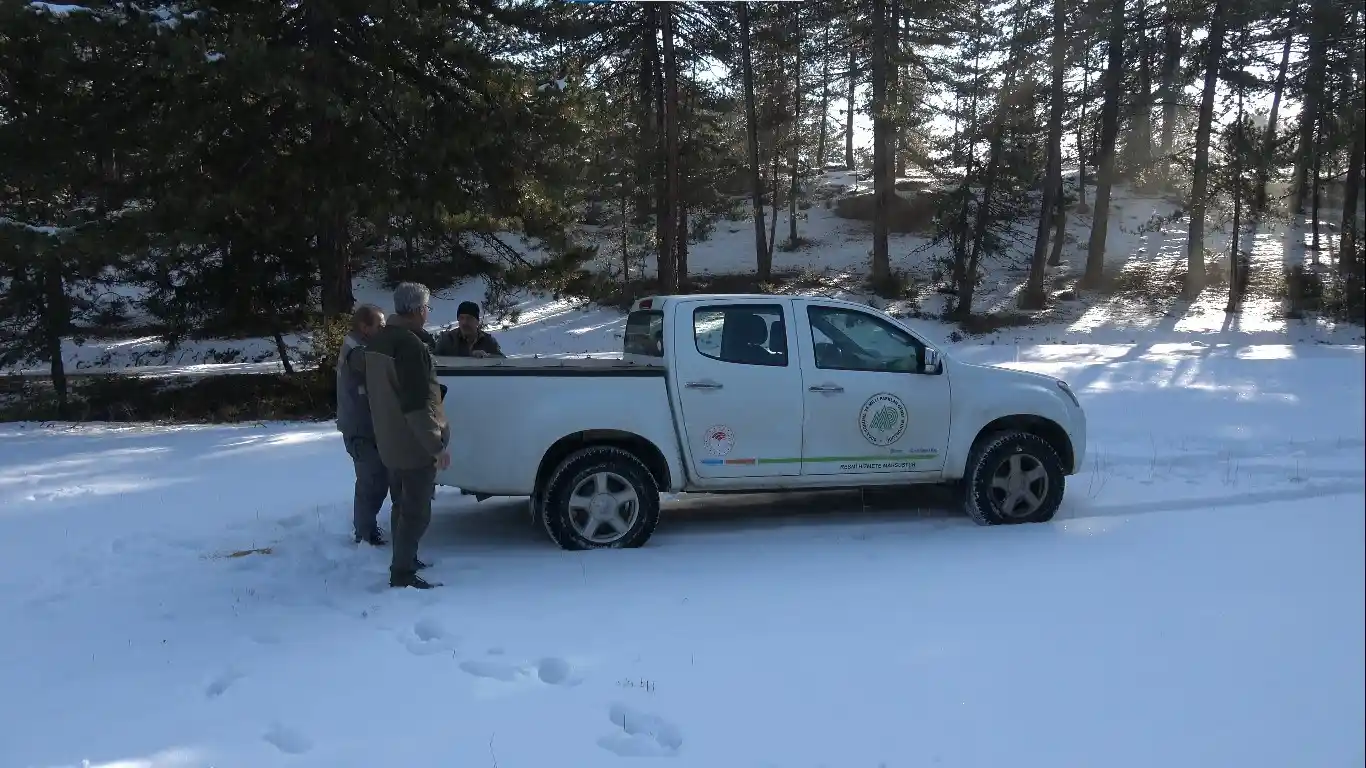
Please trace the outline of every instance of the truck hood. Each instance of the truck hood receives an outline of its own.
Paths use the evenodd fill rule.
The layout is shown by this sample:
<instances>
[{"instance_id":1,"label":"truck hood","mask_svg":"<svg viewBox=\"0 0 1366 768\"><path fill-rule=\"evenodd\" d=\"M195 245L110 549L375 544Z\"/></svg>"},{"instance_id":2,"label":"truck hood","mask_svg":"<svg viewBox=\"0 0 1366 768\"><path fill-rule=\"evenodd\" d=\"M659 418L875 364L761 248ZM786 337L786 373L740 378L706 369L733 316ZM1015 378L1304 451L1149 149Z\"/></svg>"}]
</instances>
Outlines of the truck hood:
<instances>
[{"instance_id":1,"label":"truck hood","mask_svg":"<svg viewBox=\"0 0 1366 768\"><path fill-rule=\"evenodd\" d=\"M951 356L951 364L954 368L967 369L967 373L974 377L989 377L997 381L1010 381L1025 384L1031 384L1049 387L1056 387L1058 382L1064 381L1056 377L1040 373L1009 368L986 364L970 363Z\"/></svg>"}]
</instances>

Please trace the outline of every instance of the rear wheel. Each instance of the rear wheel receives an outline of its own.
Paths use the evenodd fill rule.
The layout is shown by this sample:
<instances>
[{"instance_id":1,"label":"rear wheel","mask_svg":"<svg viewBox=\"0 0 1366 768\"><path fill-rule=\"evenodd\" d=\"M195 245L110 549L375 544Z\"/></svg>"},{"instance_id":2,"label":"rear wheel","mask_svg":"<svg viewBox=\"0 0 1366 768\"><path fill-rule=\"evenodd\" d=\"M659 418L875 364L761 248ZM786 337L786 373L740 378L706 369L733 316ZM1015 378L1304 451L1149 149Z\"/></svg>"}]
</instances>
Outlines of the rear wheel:
<instances>
[{"instance_id":1,"label":"rear wheel","mask_svg":"<svg viewBox=\"0 0 1366 768\"><path fill-rule=\"evenodd\" d=\"M969 459L965 484L965 507L969 516L979 525L991 525L1047 522L1053 518L1061 503L1065 488L1065 477L1061 460L1050 444L1037 435L1025 432L1007 432L986 437L975 447Z\"/></svg>"},{"instance_id":2,"label":"rear wheel","mask_svg":"<svg viewBox=\"0 0 1366 768\"><path fill-rule=\"evenodd\" d=\"M660 511L658 486L648 468L630 452L614 446L597 446L580 450L566 458L551 475L541 496L539 515L548 534L562 548L572 550L639 547L649 539L658 523Z\"/></svg>"}]
</instances>

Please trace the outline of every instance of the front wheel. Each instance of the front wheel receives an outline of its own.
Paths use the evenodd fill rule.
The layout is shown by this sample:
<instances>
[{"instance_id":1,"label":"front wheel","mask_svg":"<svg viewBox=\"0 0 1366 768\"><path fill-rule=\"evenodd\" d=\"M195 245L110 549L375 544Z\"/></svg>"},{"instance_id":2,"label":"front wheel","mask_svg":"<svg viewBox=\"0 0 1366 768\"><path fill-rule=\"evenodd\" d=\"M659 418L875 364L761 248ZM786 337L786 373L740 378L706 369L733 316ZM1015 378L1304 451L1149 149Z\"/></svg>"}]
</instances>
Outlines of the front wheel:
<instances>
[{"instance_id":1,"label":"front wheel","mask_svg":"<svg viewBox=\"0 0 1366 768\"><path fill-rule=\"evenodd\" d=\"M660 514L659 490L656 481L646 466L630 452L614 446L597 446L580 450L566 458L551 475L543 493L539 513L547 534L563 549L572 550L639 547L649 539L658 523Z\"/></svg>"},{"instance_id":2,"label":"front wheel","mask_svg":"<svg viewBox=\"0 0 1366 768\"><path fill-rule=\"evenodd\" d=\"M970 454L965 481L965 507L968 515L979 525L1034 523L1048 522L1054 517L1063 497L1065 486L1065 476L1060 458L1049 443L1036 435L1024 432L1010 432L993 435L984 439Z\"/></svg>"}]
</instances>

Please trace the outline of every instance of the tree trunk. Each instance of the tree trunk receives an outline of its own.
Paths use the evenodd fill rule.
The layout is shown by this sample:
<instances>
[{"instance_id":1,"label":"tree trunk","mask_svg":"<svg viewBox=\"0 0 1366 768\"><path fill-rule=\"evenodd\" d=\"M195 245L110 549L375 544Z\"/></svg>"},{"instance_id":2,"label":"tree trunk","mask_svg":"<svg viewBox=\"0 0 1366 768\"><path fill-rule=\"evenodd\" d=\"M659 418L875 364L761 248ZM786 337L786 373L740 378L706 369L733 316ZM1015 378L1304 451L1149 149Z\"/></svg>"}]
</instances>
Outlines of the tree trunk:
<instances>
[{"instance_id":1,"label":"tree trunk","mask_svg":"<svg viewBox=\"0 0 1366 768\"><path fill-rule=\"evenodd\" d=\"M640 52L641 67L639 75L639 104L640 143L636 168L636 188L635 223L642 228L646 225L658 201L655 192L658 176L657 164L659 140L656 128L655 95L656 70L658 63L655 53L655 7L652 3L644 8L644 26L642 30L642 48Z\"/></svg>"},{"instance_id":2,"label":"tree trunk","mask_svg":"<svg viewBox=\"0 0 1366 768\"><path fill-rule=\"evenodd\" d=\"M794 98L792 118L791 145L789 149L789 159L790 183L788 203L789 223L788 246L795 250L798 244L798 210L797 199L800 186L800 177L798 166L800 160L801 132L802 77L800 5L794 5L792 11L792 40L794 48Z\"/></svg>"},{"instance_id":3,"label":"tree trunk","mask_svg":"<svg viewBox=\"0 0 1366 768\"><path fill-rule=\"evenodd\" d=\"M889 143L893 128L888 112L887 93L887 17L888 13L887 0L872 0L872 51L871 72L873 127L873 162L874 204L871 279L875 289L885 286L890 281L889 228L890 198L894 191L888 183L890 159L888 155Z\"/></svg>"},{"instance_id":4,"label":"tree trunk","mask_svg":"<svg viewBox=\"0 0 1366 768\"><path fill-rule=\"evenodd\" d=\"M1356 59L1357 75L1357 92L1349 162L1346 174L1337 269L1339 275L1349 274L1352 262L1356 259L1357 243L1360 237L1357 211L1359 204L1359 195L1363 180L1363 151L1366 147L1366 85L1362 76L1362 58L1359 54Z\"/></svg>"},{"instance_id":5,"label":"tree trunk","mask_svg":"<svg viewBox=\"0 0 1366 768\"><path fill-rule=\"evenodd\" d=\"M1003 117L1011 85L1013 74L1007 76L1007 84L1004 88L997 120L992 130L982 196L976 212L971 248L963 274L964 282L960 285L955 306L955 320L964 321L970 318L974 296L977 269L981 259L986 233L992 221L991 208L999 174L1000 158L1003 148L1004 130Z\"/></svg>"},{"instance_id":6,"label":"tree trunk","mask_svg":"<svg viewBox=\"0 0 1366 768\"><path fill-rule=\"evenodd\" d=\"M1086 104L1089 99L1089 87L1090 53L1089 49L1082 53L1082 73L1083 79L1081 93L1079 100L1079 115L1076 128L1077 132L1078 180L1078 201L1076 210L1080 214L1086 214L1089 210L1086 194L1087 175L1086 170L1088 157L1085 148L1084 138L1086 118Z\"/></svg>"},{"instance_id":7,"label":"tree trunk","mask_svg":"<svg viewBox=\"0 0 1366 768\"><path fill-rule=\"evenodd\" d=\"M1223 53L1225 24L1223 0L1215 0L1204 60L1204 85L1198 119L1192 186L1190 196L1187 253L1187 271L1183 292L1186 299L1194 299L1204 287L1205 268L1203 255L1205 218L1208 201L1209 161L1214 104L1219 77L1219 67Z\"/></svg>"},{"instance_id":8,"label":"tree trunk","mask_svg":"<svg viewBox=\"0 0 1366 768\"><path fill-rule=\"evenodd\" d=\"M822 63L822 83L819 116L818 137L816 153L816 172L823 172L825 167L828 135L828 115L830 103L830 61L829 24L823 30L821 59Z\"/></svg>"},{"instance_id":9,"label":"tree trunk","mask_svg":"<svg viewBox=\"0 0 1366 768\"><path fill-rule=\"evenodd\" d=\"M1059 266L1061 262L1061 257L1065 236L1067 215L1063 189L1060 181L1056 194L1053 242L1048 262L1049 266Z\"/></svg>"},{"instance_id":10,"label":"tree trunk","mask_svg":"<svg viewBox=\"0 0 1366 768\"><path fill-rule=\"evenodd\" d=\"M679 194L677 202L678 221L676 232L675 260L677 277L680 290L684 289L688 281L689 230L688 197L682 190L686 187L693 170L692 165L696 139L695 132L687 143L689 155L679 155ZM692 125L696 110L697 90L695 86L697 79L697 59L693 57L691 79L695 87L689 88L688 99L689 119L686 124ZM680 132L683 123L680 110Z\"/></svg>"},{"instance_id":11,"label":"tree trunk","mask_svg":"<svg viewBox=\"0 0 1366 768\"><path fill-rule=\"evenodd\" d=\"M1006 75L998 97L998 104L990 135L988 160L985 165L985 177L982 183L982 197L977 207L970 251L962 273L965 281L959 286L954 312L955 319L966 322L970 317L975 291L976 276L986 242L986 234L993 221L992 206L1000 174L1006 124L1015 114L1018 107L1017 78L1021 68L1020 60L1023 52L1023 35L1014 34L1004 69ZM1016 30L1020 28L1020 20L1017 14Z\"/></svg>"},{"instance_id":12,"label":"tree trunk","mask_svg":"<svg viewBox=\"0 0 1366 768\"><path fill-rule=\"evenodd\" d=\"M768 282L771 277L772 262L766 239L763 203L763 185L760 171L754 74L751 50L751 39L748 9L748 3L742 2L738 4L742 66L742 75L745 101L748 159L754 222L757 278L761 282Z\"/></svg>"},{"instance_id":13,"label":"tree trunk","mask_svg":"<svg viewBox=\"0 0 1366 768\"><path fill-rule=\"evenodd\" d=\"M265 307L266 320L284 371L288 375L293 376L296 372L290 359L289 351L284 339L280 319L274 303L267 300ZM277 275L271 273L271 268L258 269L255 275L259 282L257 288L262 296L269 296L268 286ZM253 263L260 263L262 256L256 248L251 248L248 253Z\"/></svg>"},{"instance_id":14,"label":"tree trunk","mask_svg":"<svg viewBox=\"0 0 1366 768\"><path fill-rule=\"evenodd\" d=\"M71 420L68 383L62 351L63 336L70 327L71 317L70 302L65 290L63 275L57 253L48 253L48 262L43 268L44 334L45 351L49 359L50 379L57 399L58 419L65 421Z\"/></svg>"},{"instance_id":15,"label":"tree trunk","mask_svg":"<svg viewBox=\"0 0 1366 768\"><path fill-rule=\"evenodd\" d=\"M1324 150L1324 131L1326 120L1320 115L1314 120L1316 127L1313 137L1311 211L1311 229L1312 237L1310 249L1313 255L1312 260L1315 265L1320 264L1321 240L1321 215L1322 161ZM1320 100L1320 105L1324 113L1331 113L1331 107Z\"/></svg>"},{"instance_id":16,"label":"tree trunk","mask_svg":"<svg viewBox=\"0 0 1366 768\"><path fill-rule=\"evenodd\" d=\"M1162 114L1160 153L1162 165L1162 178L1164 186L1170 187L1174 139L1181 95L1178 79L1182 57L1183 41L1183 31L1168 1L1163 34L1163 55L1161 68Z\"/></svg>"},{"instance_id":17,"label":"tree trunk","mask_svg":"<svg viewBox=\"0 0 1366 768\"><path fill-rule=\"evenodd\" d=\"M1243 176L1246 151L1244 132L1244 87L1240 79L1236 87L1236 102L1234 148L1232 161L1233 206L1231 243L1228 259L1229 296L1225 311L1231 313L1238 311L1241 298L1242 283L1245 278L1242 268L1240 247L1243 207ZM1239 39L1240 74L1247 68L1243 57L1248 45L1246 22L1243 22Z\"/></svg>"},{"instance_id":18,"label":"tree trunk","mask_svg":"<svg viewBox=\"0 0 1366 768\"><path fill-rule=\"evenodd\" d=\"M324 222L317 234L321 311L325 317L336 317L348 314L353 310L354 300L351 285L350 261L348 251L343 241L343 235L346 225L346 217L337 214L324 213Z\"/></svg>"},{"instance_id":19,"label":"tree trunk","mask_svg":"<svg viewBox=\"0 0 1366 768\"><path fill-rule=\"evenodd\" d=\"M1108 222L1109 202L1115 174L1115 146L1117 137L1123 68L1123 42L1125 34L1124 0L1112 0L1109 24L1107 63L1101 119L1102 123L1098 162L1096 200L1088 247L1086 266L1082 282L1088 287L1096 287L1102 283Z\"/></svg>"},{"instance_id":20,"label":"tree trunk","mask_svg":"<svg viewBox=\"0 0 1366 768\"><path fill-rule=\"evenodd\" d=\"M1042 309L1045 303L1045 278L1049 231L1056 218L1054 211L1058 206L1062 183L1061 164L1061 143L1065 104L1065 90L1064 81L1067 49L1065 0L1053 0L1052 35L1052 74L1048 128L1048 144L1044 187L1035 244L1026 285L1020 296L1019 305L1022 309Z\"/></svg>"},{"instance_id":21,"label":"tree trunk","mask_svg":"<svg viewBox=\"0 0 1366 768\"><path fill-rule=\"evenodd\" d=\"M688 282L688 274L689 226L688 207L685 199L679 199L678 204L677 215L677 224L675 236L675 247L676 279L680 291Z\"/></svg>"},{"instance_id":22,"label":"tree trunk","mask_svg":"<svg viewBox=\"0 0 1366 768\"><path fill-rule=\"evenodd\" d=\"M1259 219L1266 207L1270 167L1275 155L1277 136L1279 109L1285 86L1298 16L1298 3L1293 3L1290 10L1267 123L1263 131L1256 175L1256 188L1252 214Z\"/></svg>"},{"instance_id":23,"label":"tree trunk","mask_svg":"<svg viewBox=\"0 0 1366 768\"><path fill-rule=\"evenodd\" d=\"M890 6L888 30L890 51L889 56L889 100L894 106L890 153L891 157L889 172L894 190L896 178L905 177L905 157L904 148L906 132L905 92L908 80L901 48L903 36L902 31L904 16L901 0L889 0Z\"/></svg>"},{"instance_id":24,"label":"tree trunk","mask_svg":"<svg viewBox=\"0 0 1366 768\"><path fill-rule=\"evenodd\" d=\"M619 182L620 228L620 249L622 265L622 284L624 288L630 285L631 277L630 241L627 215L629 198L629 189L624 171L618 175Z\"/></svg>"},{"instance_id":25,"label":"tree trunk","mask_svg":"<svg viewBox=\"0 0 1366 768\"><path fill-rule=\"evenodd\" d=\"M969 313L971 304L971 291L968 267L969 253L968 237L970 204L972 199L971 184L976 159L975 144L978 134L978 104L982 78L981 55L979 48L973 59L973 75L966 136L962 143L966 156L963 160L963 172L957 193L961 200L953 233L953 256L951 264L951 278L955 293L954 314L958 313L959 298L965 285L969 285L968 296ZM981 0L975 4L974 23L974 37L980 40L982 23L981 14Z\"/></svg>"},{"instance_id":26,"label":"tree trunk","mask_svg":"<svg viewBox=\"0 0 1366 768\"><path fill-rule=\"evenodd\" d=\"M658 35L652 33L648 42L651 57L654 62L652 92L654 105L655 131L656 138L654 168L656 252L658 272L657 276L663 281L665 267L673 271L672 242L673 210L669 201L669 150L667 144L668 123L664 65L662 61ZM663 32L665 23L660 16L669 12L664 3L654 3L647 7L652 30Z\"/></svg>"},{"instance_id":27,"label":"tree trunk","mask_svg":"<svg viewBox=\"0 0 1366 768\"><path fill-rule=\"evenodd\" d=\"M1145 177L1152 163L1151 128L1151 74L1149 44L1146 26L1148 17L1146 5L1143 0L1139 0L1136 13L1137 41L1138 87L1131 112L1129 137L1126 143L1126 164L1129 177L1135 181Z\"/></svg>"},{"instance_id":28,"label":"tree trunk","mask_svg":"<svg viewBox=\"0 0 1366 768\"><path fill-rule=\"evenodd\" d=\"M767 241L769 262L771 264L776 243L776 233L779 199L779 180L780 154L777 139L776 128L773 134L773 147L770 180L770 197L772 201L772 217L769 223L769 229Z\"/></svg>"},{"instance_id":29,"label":"tree trunk","mask_svg":"<svg viewBox=\"0 0 1366 768\"><path fill-rule=\"evenodd\" d=\"M1291 211L1296 214L1303 214L1310 169L1313 163L1315 130L1321 115L1320 101L1323 93L1327 60L1327 28L1331 11L1329 0L1315 0L1311 13L1310 28L1310 42L1307 59L1308 68L1303 92L1304 96L1301 112L1300 134L1297 149L1291 193Z\"/></svg>"},{"instance_id":30,"label":"tree trunk","mask_svg":"<svg viewBox=\"0 0 1366 768\"><path fill-rule=\"evenodd\" d=\"M680 190L679 167L679 103L677 79L677 62L675 57L674 28L675 18L674 3L660 3L664 63L666 156L665 203L660 215L665 225L661 238L659 253L659 267L661 290L668 295L678 291L678 267L676 256Z\"/></svg>"},{"instance_id":31,"label":"tree trunk","mask_svg":"<svg viewBox=\"0 0 1366 768\"><path fill-rule=\"evenodd\" d=\"M851 45L848 62L849 68L847 82L847 104L845 134L845 159L846 167L851 171L855 170L854 149L854 140L855 104L857 80L857 61L855 52Z\"/></svg>"}]
</instances>

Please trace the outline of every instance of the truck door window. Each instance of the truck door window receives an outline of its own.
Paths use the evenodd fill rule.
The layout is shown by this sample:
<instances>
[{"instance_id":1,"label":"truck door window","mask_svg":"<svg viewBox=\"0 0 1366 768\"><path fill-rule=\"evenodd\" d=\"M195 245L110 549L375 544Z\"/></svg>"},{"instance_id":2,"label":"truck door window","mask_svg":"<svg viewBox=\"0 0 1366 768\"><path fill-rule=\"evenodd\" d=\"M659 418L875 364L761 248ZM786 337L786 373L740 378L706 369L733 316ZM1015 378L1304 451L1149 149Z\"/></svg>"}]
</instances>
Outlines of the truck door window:
<instances>
[{"instance_id":1,"label":"truck door window","mask_svg":"<svg viewBox=\"0 0 1366 768\"><path fill-rule=\"evenodd\" d=\"M628 315L624 336L624 354L663 357L663 312L656 310L636 310Z\"/></svg>"},{"instance_id":2,"label":"truck door window","mask_svg":"<svg viewBox=\"0 0 1366 768\"><path fill-rule=\"evenodd\" d=\"M697 351L705 357L729 363L783 367L789 364L782 305L756 304L745 305L703 306L694 311L694 334Z\"/></svg>"},{"instance_id":3,"label":"truck door window","mask_svg":"<svg viewBox=\"0 0 1366 768\"><path fill-rule=\"evenodd\" d=\"M901 372L918 373L924 371L925 345L917 339L891 324L864 312L830 307L808 307L808 316L812 332L813 347L816 367L821 369L881 372Z\"/></svg>"}]
</instances>

